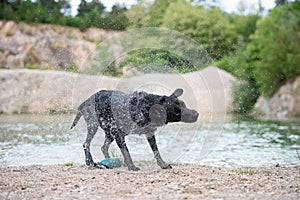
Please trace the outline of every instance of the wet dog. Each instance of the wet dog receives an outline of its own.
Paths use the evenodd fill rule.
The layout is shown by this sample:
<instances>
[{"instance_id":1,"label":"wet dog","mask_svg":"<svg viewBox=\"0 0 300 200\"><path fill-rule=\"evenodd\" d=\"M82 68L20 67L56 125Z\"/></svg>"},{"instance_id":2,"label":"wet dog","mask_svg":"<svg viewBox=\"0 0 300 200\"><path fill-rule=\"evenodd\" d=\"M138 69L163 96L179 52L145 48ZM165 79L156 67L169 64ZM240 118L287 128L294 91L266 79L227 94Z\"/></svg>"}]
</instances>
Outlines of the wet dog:
<instances>
[{"instance_id":1,"label":"wet dog","mask_svg":"<svg viewBox=\"0 0 300 200\"><path fill-rule=\"evenodd\" d=\"M76 126L81 116L83 116L87 125L87 131L88 131L85 143L83 145L86 165L97 166L97 165L93 160L90 151L90 144L99 126L105 131L105 140L101 149L106 159L110 157L108 151L110 144L115 140L122 153L129 170L136 171L140 169L134 165L125 141L125 136L129 134L145 134L159 166L164 169L171 168L171 166L165 163L161 157L157 146L154 132L155 132L157 128L166 124L176 122L182 122L191 123L196 122L199 114L194 110L188 109L183 101L177 98L182 95L183 91L182 89L177 89L169 96L163 96L141 92L134 92L130 94L126 94L120 91L104 90L95 93L79 106L77 114L70 129Z\"/></svg>"}]
</instances>

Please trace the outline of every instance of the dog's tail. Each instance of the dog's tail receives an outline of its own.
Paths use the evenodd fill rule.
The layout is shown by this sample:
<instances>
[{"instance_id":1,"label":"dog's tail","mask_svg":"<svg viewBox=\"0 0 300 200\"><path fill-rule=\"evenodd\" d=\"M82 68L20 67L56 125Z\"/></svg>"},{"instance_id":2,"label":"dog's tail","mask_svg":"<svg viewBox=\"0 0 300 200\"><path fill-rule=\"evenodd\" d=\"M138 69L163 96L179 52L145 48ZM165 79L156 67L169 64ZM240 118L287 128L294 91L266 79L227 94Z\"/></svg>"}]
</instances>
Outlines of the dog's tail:
<instances>
[{"instance_id":1,"label":"dog's tail","mask_svg":"<svg viewBox=\"0 0 300 200\"><path fill-rule=\"evenodd\" d=\"M81 111L79 110L73 122L71 127L69 128L72 129L75 127L82 115Z\"/></svg>"}]
</instances>

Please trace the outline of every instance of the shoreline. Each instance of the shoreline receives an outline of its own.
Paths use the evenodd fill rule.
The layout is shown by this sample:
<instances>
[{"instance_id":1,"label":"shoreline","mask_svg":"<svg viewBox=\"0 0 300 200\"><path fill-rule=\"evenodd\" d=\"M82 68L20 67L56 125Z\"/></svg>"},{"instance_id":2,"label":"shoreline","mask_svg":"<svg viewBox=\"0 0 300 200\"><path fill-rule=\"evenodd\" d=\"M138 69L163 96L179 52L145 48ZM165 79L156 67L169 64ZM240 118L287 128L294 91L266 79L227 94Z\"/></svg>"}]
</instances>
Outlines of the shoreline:
<instances>
[{"instance_id":1,"label":"shoreline","mask_svg":"<svg viewBox=\"0 0 300 200\"><path fill-rule=\"evenodd\" d=\"M137 172L129 171L123 166L119 168L111 169L98 169L80 164L69 164L17 166L0 166L0 199L80 199L84 198L93 199L201 199L236 199L240 198L247 199L300 199L300 165L292 166L252 167L231 168L219 167L203 166L188 164L177 164L173 165L173 169L165 170L160 169L155 163L144 163L140 162L136 164L142 169Z\"/></svg>"}]
</instances>

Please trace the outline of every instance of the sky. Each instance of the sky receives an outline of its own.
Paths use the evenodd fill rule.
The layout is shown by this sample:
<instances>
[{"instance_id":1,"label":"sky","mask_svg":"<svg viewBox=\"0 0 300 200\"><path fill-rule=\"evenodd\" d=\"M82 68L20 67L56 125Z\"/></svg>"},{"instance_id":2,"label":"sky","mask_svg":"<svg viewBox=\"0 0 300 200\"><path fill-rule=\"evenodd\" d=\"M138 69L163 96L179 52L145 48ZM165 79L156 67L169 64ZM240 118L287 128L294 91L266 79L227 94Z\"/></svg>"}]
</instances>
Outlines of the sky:
<instances>
[{"instance_id":1,"label":"sky","mask_svg":"<svg viewBox=\"0 0 300 200\"><path fill-rule=\"evenodd\" d=\"M252 8L254 7L254 9L258 10L258 4L259 0L220 0L220 4L221 4L223 10L230 13L235 12L237 12L238 8L241 7L241 2L246 5L246 7L251 9ZM275 0L261 0L262 7L266 9L267 10L271 9L275 7Z\"/></svg>"},{"instance_id":2,"label":"sky","mask_svg":"<svg viewBox=\"0 0 300 200\"><path fill-rule=\"evenodd\" d=\"M233 12L237 12L239 7L241 7L243 3L244 4L248 10L253 8L258 9L258 1L260 0L219 0L220 3L223 10L230 13ZM136 4L137 0L101 0L101 1L109 11L113 5L117 3L126 5L127 9L128 8L132 5ZM275 6L274 0L261 0L262 5L266 10L271 9ZM70 0L72 7L72 16L76 15L77 11L77 6L79 5L80 1L81 0ZM245 15L247 13L247 9L246 11Z\"/></svg>"}]
</instances>

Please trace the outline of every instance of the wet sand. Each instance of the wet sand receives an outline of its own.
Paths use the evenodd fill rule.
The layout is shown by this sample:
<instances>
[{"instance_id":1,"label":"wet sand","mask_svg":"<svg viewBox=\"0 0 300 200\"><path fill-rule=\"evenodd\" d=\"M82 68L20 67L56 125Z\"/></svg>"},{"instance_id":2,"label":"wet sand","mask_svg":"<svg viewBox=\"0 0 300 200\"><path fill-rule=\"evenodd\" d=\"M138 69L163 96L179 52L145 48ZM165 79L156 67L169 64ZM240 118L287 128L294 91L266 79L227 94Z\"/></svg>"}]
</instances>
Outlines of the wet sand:
<instances>
[{"instance_id":1,"label":"wet sand","mask_svg":"<svg viewBox=\"0 0 300 200\"><path fill-rule=\"evenodd\" d=\"M39 165L10 167L4 166L0 166L0 199L244 199L300 199L300 166L246 167L248 168L228 168L193 165L173 165L173 169L165 170L159 169L156 164L152 163L136 163L143 170L136 172L128 171L126 167L111 169L97 169L85 166L81 164L74 164L70 166L62 165Z\"/></svg>"}]
</instances>

